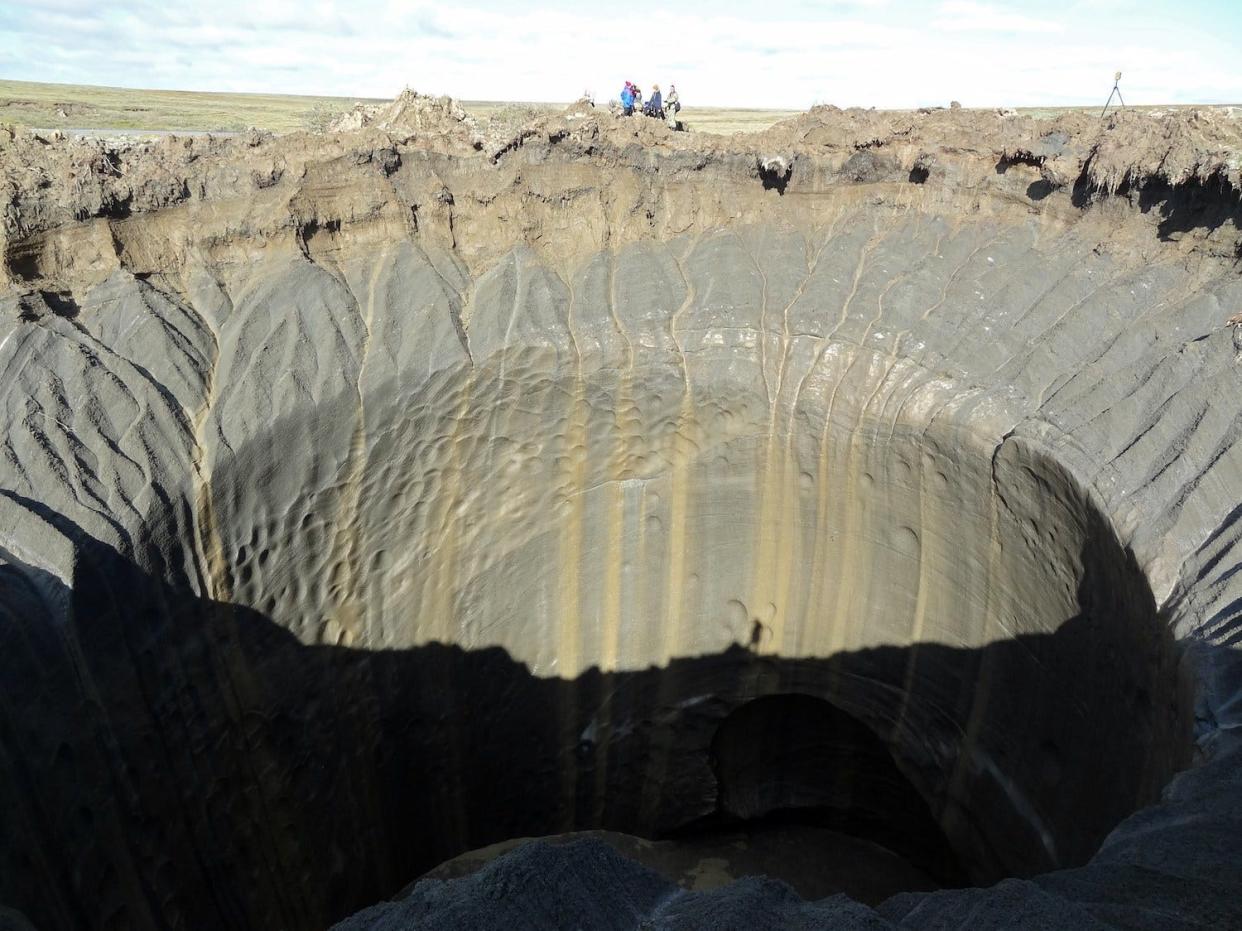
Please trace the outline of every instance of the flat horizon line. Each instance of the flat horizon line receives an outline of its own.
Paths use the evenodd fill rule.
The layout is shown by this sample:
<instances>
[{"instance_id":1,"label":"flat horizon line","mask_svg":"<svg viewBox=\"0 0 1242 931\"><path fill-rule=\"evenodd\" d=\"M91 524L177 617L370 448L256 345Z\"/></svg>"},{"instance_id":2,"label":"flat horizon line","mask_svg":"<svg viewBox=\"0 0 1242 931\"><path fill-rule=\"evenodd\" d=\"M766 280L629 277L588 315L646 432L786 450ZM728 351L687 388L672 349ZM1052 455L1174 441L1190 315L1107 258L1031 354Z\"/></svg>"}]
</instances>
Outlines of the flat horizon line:
<instances>
[{"instance_id":1,"label":"flat horizon line","mask_svg":"<svg viewBox=\"0 0 1242 931\"><path fill-rule=\"evenodd\" d=\"M0 76L0 85L27 85L32 87L78 89L135 93L181 94L198 96L302 99L310 101L348 101L371 104L390 103L401 91L387 97L344 94L307 94L278 91L250 91L204 90L168 87L140 87L124 85L40 81ZM877 106L858 104L843 105L825 100L805 106L727 106L716 104L686 104L686 109L701 110L740 111L763 113L793 113L806 112L817 106L836 106L841 109L857 109L896 112L914 111L930 107L948 108L947 104L914 104L907 106ZM560 107L568 106L579 98L556 100L527 100L492 98L468 98L439 93L428 93L428 96L448 96L464 105L518 105ZM995 104L963 105L962 109L975 110L1006 109L1018 110L1066 110L1089 109L1104 106L1099 103L1048 103L1035 104ZM1127 109L1214 107L1223 108L1242 106L1242 102L1195 102L1191 103L1144 102L1128 104ZM597 95L596 100L609 100L612 94L601 98Z\"/></svg>"}]
</instances>

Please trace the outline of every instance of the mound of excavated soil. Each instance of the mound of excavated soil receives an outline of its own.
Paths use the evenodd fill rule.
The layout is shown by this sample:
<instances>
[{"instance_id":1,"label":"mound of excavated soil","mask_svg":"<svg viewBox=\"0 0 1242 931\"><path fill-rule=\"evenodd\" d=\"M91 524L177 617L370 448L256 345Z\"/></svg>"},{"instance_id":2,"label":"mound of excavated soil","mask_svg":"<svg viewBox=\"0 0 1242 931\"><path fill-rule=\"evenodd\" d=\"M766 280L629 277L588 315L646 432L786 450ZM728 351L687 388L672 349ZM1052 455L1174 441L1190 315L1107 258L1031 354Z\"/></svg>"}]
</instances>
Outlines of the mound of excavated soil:
<instances>
[{"instance_id":1,"label":"mound of excavated soil","mask_svg":"<svg viewBox=\"0 0 1242 931\"><path fill-rule=\"evenodd\" d=\"M408 93L338 132L116 143L0 134L0 575L0 915L44 929L514 927L1224 927L1242 925L1242 661L1242 417L1242 339L1226 321L1242 309L1240 123L1220 110L1034 120L994 111L881 112L819 108L753 136L710 137L581 105L523 126L481 130L451 100ZM772 836L799 838L803 856L776 856ZM753 872L772 869L818 901Z\"/></svg>"},{"instance_id":2,"label":"mound of excavated soil","mask_svg":"<svg viewBox=\"0 0 1242 931\"><path fill-rule=\"evenodd\" d=\"M477 128L477 124L458 102L447 96L424 95L407 88L390 103L382 105L356 104L353 109L333 122L329 130L333 132L349 132L367 127L387 131L432 134L452 133L459 129L471 131Z\"/></svg>"}]
</instances>

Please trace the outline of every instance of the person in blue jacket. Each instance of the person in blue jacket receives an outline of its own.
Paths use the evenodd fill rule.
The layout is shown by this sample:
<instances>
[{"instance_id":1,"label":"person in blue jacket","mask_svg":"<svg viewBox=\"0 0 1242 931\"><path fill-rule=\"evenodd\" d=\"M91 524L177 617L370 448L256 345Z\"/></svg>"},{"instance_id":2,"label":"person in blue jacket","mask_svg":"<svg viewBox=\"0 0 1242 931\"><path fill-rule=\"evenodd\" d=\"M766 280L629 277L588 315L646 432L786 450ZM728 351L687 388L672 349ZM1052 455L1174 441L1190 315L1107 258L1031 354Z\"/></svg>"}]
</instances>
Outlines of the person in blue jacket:
<instances>
[{"instance_id":1,"label":"person in blue jacket","mask_svg":"<svg viewBox=\"0 0 1242 931\"><path fill-rule=\"evenodd\" d=\"M627 116L632 115L634 109L635 99L634 91L631 82L627 81L621 93L620 97L623 113Z\"/></svg>"},{"instance_id":2,"label":"person in blue jacket","mask_svg":"<svg viewBox=\"0 0 1242 931\"><path fill-rule=\"evenodd\" d=\"M645 105L644 114L661 119L665 118L661 92L658 83L652 87L652 94Z\"/></svg>"}]
</instances>

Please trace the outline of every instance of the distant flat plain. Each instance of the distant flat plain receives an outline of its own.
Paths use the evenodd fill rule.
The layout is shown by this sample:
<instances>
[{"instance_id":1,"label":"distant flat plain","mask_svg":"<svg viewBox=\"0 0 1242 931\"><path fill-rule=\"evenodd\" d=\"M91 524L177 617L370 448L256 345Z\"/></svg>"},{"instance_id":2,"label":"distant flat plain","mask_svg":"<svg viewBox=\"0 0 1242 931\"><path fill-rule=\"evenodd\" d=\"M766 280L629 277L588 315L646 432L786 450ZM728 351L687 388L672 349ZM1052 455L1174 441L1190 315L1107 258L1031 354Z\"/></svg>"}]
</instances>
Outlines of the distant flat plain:
<instances>
[{"instance_id":1,"label":"distant flat plain","mask_svg":"<svg viewBox=\"0 0 1242 931\"><path fill-rule=\"evenodd\" d=\"M358 103L379 104L388 99L138 89L0 80L0 122L45 129L200 132L238 132L252 127L279 133L311 128ZM790 110L695 107L687 101L681 117L694 132L728 133L760 131L801 111ZM517 110L558 112L566 104L487 101L461 101L469 113L482 118L505 115ZM1020 111L1036 117L1049 117L1070 108L1029 108Z\"/></svg>"},{"instance_id":2,"label":"distant flat plain","mask_svg":"<svg viewBox=\"0 0 1242 931\"><path fill-rule=\"evenodd\" d=\"M241 131L252 127L277 132L288 132L311 127L325 115L346 111L356 103L383 104L390 99L137 89L0 80L0 123L13 123L44 129L132 130L137 131ZM799 111L785 110L725 109L686 106L682 112L684 120L697 130L715 132L758 131ZM560 111L567 103L524 103L492 101L461 101L470 114L485 118L514 109Z\"/></svg>"}]
</instances>

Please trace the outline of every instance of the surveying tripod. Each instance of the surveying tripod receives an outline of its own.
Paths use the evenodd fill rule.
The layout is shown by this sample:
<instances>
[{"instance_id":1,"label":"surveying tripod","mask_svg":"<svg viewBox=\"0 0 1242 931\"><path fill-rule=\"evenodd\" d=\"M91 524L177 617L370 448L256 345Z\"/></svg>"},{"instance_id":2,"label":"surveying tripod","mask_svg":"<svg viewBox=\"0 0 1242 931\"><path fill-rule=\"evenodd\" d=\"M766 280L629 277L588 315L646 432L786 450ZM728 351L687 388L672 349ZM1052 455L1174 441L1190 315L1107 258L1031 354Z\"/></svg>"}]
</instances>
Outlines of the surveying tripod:
<instances>
[{"instance_id":1,"label":"surveying tripod","mask_svg":"<svg viewBox=\"0 0 1242 931\"><path fill-rule=\"evenodd\" d=\"M1126 106L1122 97L1119 87L1119 82L1123 72L1119 71L1115 73L1115 80L1113 89L1100 115L1101 120L1111 104L1113 97L1116 96L1123 108Z\"/></svg>"}]
</instances>

